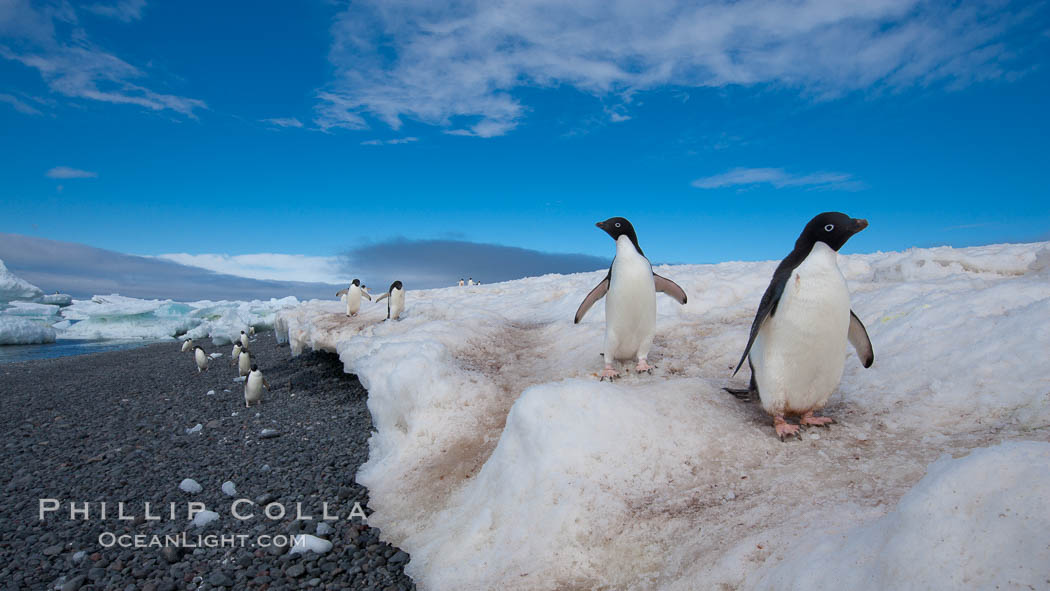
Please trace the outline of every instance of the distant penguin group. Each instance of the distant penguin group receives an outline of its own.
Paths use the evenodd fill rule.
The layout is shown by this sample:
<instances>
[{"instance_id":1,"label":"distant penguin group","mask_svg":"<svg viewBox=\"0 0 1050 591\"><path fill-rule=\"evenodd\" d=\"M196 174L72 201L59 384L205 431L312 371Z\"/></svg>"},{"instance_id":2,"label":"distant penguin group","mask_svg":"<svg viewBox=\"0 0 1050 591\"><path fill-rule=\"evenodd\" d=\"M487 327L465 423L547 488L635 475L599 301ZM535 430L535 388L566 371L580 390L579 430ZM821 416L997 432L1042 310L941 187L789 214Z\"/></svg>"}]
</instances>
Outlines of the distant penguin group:
<instances>
[{"instance_id":1,"label":"distant penguin group","mask_svg":"<svg viewBox=\"0 0 1050 591\"><path fill-rule=\"evenodd\" d=\"M251 326L246 330L241 330L238 338L234 340L231 355L231 364L236 365L238 370L238 377L244 377L244 395L246 407L261 403L263 389L270 390L269 384L265 380L262 373L248 347L249 341L249 335L255 335L255 326ZM211 364L212 359L200 345L196 345L192 339L185 339L180 350L184 351L193 350L194 358L199 374L207 371Z\"/></svg>"},{"instance_id":2,"label":"distant penguin group","mask_svg":"<svg viewBox=\"0 0 1050 591\"><path fill-rule=\"evenodd\" d=\"M791 251L778 266L760 302L744 351L734 375L747 359L752 372L748 389L724 388L743 400L757 395L765 411L772 416L775 433L782 439L799 433L800 426L827 426L833 419L814 414L822 409L840 382L845 362L847 341L854 346L865 369L874 362L873 348L863 324L851 308L848 288L837 263L837 252L849 238L866 228L869 222L836 212L819 213L806 225ZM654 273L638 242L636 231L626 218L616 217L595 224L616 241L616 253L606 277L587 294L577 311L574 323L578 323L599 299L606 298L605 367L599 375L601 380L618 378L615 362L637 360L635 371L651 373L653 367L646 360L655 336L656 292L665 293L683 305L687 303L686 292L674 282ZM797 425L786 422L789 415L799 416Z\"/></svg>"}]
</instances>

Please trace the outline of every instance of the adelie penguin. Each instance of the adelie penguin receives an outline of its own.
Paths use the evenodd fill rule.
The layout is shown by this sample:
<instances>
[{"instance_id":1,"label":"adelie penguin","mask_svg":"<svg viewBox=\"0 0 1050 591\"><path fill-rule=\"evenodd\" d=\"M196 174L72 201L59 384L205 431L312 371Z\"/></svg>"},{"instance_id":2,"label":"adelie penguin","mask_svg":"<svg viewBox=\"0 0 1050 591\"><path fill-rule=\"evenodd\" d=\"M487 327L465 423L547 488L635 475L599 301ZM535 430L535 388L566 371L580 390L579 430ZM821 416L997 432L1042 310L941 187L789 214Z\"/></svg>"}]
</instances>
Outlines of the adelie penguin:
<instances>
[{"instance_id":1,"label":"adelie penguin","mask_svg":"<svg viewBox=\"0 0 1050 591\"><path fill-rule=\"evenodd\" d=\"M246 407L250 407L254 403L261 403L262 393L264 387L268 392L270 388L263 375L256 364L252 365L245 381L245 390L244 395Z\"/></svg>"},{"instance_id":2,"label":"adelie penguin","mask_svg":"<svg viewBox=\"0 0 1050 591\"><path fill-rule=\"evenodd\" d=\"M198 373L204 372L208 369L210 362L210 358L200 346L194 346L194 357L198 369Z\"/></svg>"},{"instance_id":3,"label":"adelie penguin","mask_svg":"<svg viewBox=\"0 0 1050 591\"><path fill-rule=\"evenodd\" d=\"M371 297L364 289L359 279L355 278L347 289L341 290L336 293L337 297L341 297L345 295L346 299L346 317L356 316L360 309L362 297L366 298L371 302Z\"/></svg>"},{"instance_id":4,"label":"adelie penguin","mask_svg":"<svg viewBox=\"0 0 1050 591\"><path fill-rule=\"evenodd\" d=\"M252 356L248 348L242 348L238 356L238 376L241 377L248 375L249 372L252 365Z\"/></svg>"},{"instance_id":5,"label":"adelie penguin","mask_svg":"<svg viewBox=\"0 0 1050 591\"><path fill-rule=\"evenodd\" d=\"M192 351L195 347L193 339L188 339L182 342L181 352Z\"/></svg>"},{"instance_id":6,"label":"adelie penguin","mask_svg":"<svg viewBox=\"0 0 1050 591\"><path fill-rule=\"evenodd\" d=\"M783 440L785 436L798 434L799 426L786 422L785 415L799 415L799 425L824 426L834 421L829 417L815 416L815 411L821 410L840 382L845 363L847 339L854 347L864 367L870 367L874 359L873 350L864 325L851 310L850 295L844 278L837 265L837 252L850 237L867 227L867 221L836 212L827 212L816 216L805 227L792 250L778 266L762 298L751 328L748 342L734 375L747 359L752 371L750 386L747 390L725 388L731 393L743 399L756 392L765 411L772 416L776 434Z\"/></svg>"},{"instance_id":7,"label":"adelie penguin","mask_svg":"<svg viewBox=\"0 0 1050 591\"><path fill-rule=\"evenodd\" d=\"M376 301L377 303L387 298L388 303L388 312L387 319L392 319L397 320L404 308L405 296L405 292L401 281L394 281L386 293L377 297Z\"/></svg>"},{"instance_id":8,"label":"adelie penguin","mask_svg":"<svg viewBox=\"0 0 1050 591\"><path fill-rule=\"evenodd\" d=\"M618 378L619 373L614 367L614 362L637 359L636 372L649 372L653 369L646 361L655 333L656 305L656 292L664 292L683 305L688 301L683 289L671 280L653 273L651 265L639 245L636 233L631 223L623 217L615 217L595 224L616 241L616 253L606 277L585 297L576 314L574 322L578 324L593 304L603 297L606 297L606 331L604 349L605 367L601 374L601 380Z\"/></svg>"},{"instance_id":9,"label":"adelie penguin","mask_svg":"<svg viewBox=\"0 0 1050 591\"><path fill-rule=\"evenodd\" d=\"M239 340L234 342L232 351L231 356L231 365L238 363L240 353L244 348L241 342Z\"/></svg>"},{"instance_id":10,"label":"adelie penguin","mask_svg":"<svg viewBox=\"0 0 1050 591\"><path fill-rule=\"evenodd\" d=\"M243 329L240 333L239 341L241 344L242 348L247 348L249 343L249 337Z\"/></svg>"}]
</instances>

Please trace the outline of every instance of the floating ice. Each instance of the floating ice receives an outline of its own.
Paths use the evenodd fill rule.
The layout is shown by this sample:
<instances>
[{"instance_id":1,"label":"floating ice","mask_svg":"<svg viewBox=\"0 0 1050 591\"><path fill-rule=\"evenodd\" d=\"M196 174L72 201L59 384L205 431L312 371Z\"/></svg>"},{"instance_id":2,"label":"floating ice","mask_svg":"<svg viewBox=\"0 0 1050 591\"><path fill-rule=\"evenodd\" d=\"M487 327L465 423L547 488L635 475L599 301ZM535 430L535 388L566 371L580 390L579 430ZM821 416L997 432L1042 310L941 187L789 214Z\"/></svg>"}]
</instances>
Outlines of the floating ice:
<instances>
[{"instance_id":1,"label":"floating ice","mask_svg":"<svg viewBox=\"0 0 1050 591\"><path fill-rule=\"evenodd\" d=\"M196 481L189 478L187 478L180 482L179 488L183 491L192 494L198 493L202 490L202 486Z\"/></svg>"},{"instance_id":2,"label":"floating ice","mask_svg":"<svg viewBox=\"0 0 1050 591\"><path fill-rule=\"evenodd\" d=\"M597 382L604 328L604 305L595 306L578 326L571 321L581 300L606 272L545 276L473 288L467 301L459 289L413 291L409 318L385 323L385 306L364 306L358 317L347 319L338 301L313 301L276 314L276 337L296 354L308 348L334 352L369 391L368 403L375 426L368 460L356 477L370 491L370 524L381 528L384 538L413 555L406 572L428 589L663 588L759 588L780 568L788 581L813 561L830 560L819 545L810 555L803 540L835 536L849 551L837 569L879 552L883 541L925 530L953 536L949 548L963 556L1006 556L1000 532L1010 531L1033 546L993 573L1008 577L1025 569L1044 572L1046 543L1010 512L989 536L965 534L967 524L907 528L919 498L929 498L932 516L944 515L954 482L960 507L974 508L973 527L984 527L996 504L995 482L971 486L937 462L913 496L901 499L941 454L963 455L988 442L1043 437L1050 420L1050 367L1045 358L1050 346L1050 243L939 248L840 257L840 267L851 288L853 309L866 324L875 350L875 365L864 370L850 349L843 379L826 412L840 422L813 439L780 443L759 405L740 403L720 388L747 385L747 369L730 378L776 261L659 267L655 271L677 281L690 296L686 307L660 295L652 363L660 367L652 376L631 374L613 384ZM1001 497L1029 516L1025 487L1043 492L1045 483L1024 465L1037 462L1032 452L974 452L975 463L1003 462L1002 471L986 470L1018 490ZM903 578L858 583L863 575L896 568L896 553L883 564L856 563L860 572L847 579L863 588L907 587ZM901 500L897 516L883 517ZM910 557L928 555L911 545ZM1032 521L1049 532L1043 517Z\"/></svg>"},{"instance_id":3,"label":"floating ice","mask_svg":"<svg viewBox=\"0 0 1050 591\"><path fill-rule=\"evenodd\" d=\"M74 300L71 306L61 309L62 317L73 322L60 334L61 338L80 339L166 339L178 337L199 339L210 336L216 345L224 344L246 327L271 328L276 310L296 306L299 301L293 297L250 302L222 301L175 302L170 300L144 300L116 295L96 296L89 300Z\"/></svg>"},{"instance_id":4,"label":"floating ice","mask_svg":"<svg viewBox=\"0 0 1050 591\"><path fill-rule=\"evenodd\" d=\"M54 294L49 294L43 295L40 299L40 303L55 305L62 307L71 305L73 300L71 295L67 294L61 294L58 293Z\"/></svg>"},{"instance_id":5,"label":"floating ice","mask_svg":"<svg viewBox=\"0 0 1050 591\"><path fill-rule=\"evenodd\" d=\"M209 510L204 510L195 514L190 524L194 527L201 528L219 519L219 513Z\"/></svg>"},{"instance_id":6,"label":"floating ice","mask_svg":"<svg viewBox=\"0 0 1050 591\"><path fill-rule=\"evenodd\" d=\"M231 497L235 496L237 494L235 484L231 481L227 481L223 483L221 488L223 493Z\"/></svg>"},{"instance_id":7,"label":"floating ice","mask_svg":"<svg viewBox=\"0 0 1050 591\"><path fill-rule=\"evenodd\" d=\"M0 302L7 302L15 300L35 300L43 297L43 292L39 288L10 272L0 259Z\"/></svg>"},{"instance_id":8,"label":"floating ice","mask_svg":"<svg viewBox=\"0 0 1050 591\"><path fill-rule=\"evenodd\" d=\"M332 542L323 539L310 534L301 534L293 536L289 553L294 554L304 553L310 551L318 553L325 553L332 549L333 545Z\"/></svg>"},{"instance_id":9,"label":"floating ice","mask_svg":"<svg viewBox=\"0 0 1050 591\"><path fill-rule=\"evenodd\" d=\"M37 344L54 342L56 338L56 331L45 324L25 318L0 314L0 345Z\"/></svg>"}]
</instances>

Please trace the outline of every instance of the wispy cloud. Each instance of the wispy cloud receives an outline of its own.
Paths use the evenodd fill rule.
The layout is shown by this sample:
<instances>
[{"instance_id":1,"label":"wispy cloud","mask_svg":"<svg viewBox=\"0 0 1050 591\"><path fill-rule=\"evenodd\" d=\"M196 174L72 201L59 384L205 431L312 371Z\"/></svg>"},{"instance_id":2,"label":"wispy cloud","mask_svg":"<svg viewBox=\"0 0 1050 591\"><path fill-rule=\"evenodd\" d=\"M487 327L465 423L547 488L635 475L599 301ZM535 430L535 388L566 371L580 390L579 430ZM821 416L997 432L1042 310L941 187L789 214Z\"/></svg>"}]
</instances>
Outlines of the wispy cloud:
<instances>
[{"instance_id":1,"label":"wispy cloud","mask_svg":"<svg viewBox=\"0 0 1050 591\"><path fill-rule=\"evenodd\" d=\"M395 280L402 280L409 289L441 287L453 285L461 278L469 278L490 283L552 273L568 273L597 270L608 266L608 259L575 253L552 253L495 244L469 242L460 240L410 240L400 239L362 246L344 254L342 268L345 275L362 279L368 285L385 286Z\"/></svg>"},{"instance_id":2,"label":"wispy cloud","mask_svg":"<svg viewBox=\"0 0 1050 591\"><path fill-rule=\"evenodd\" d=\"M169 110L194 118L196 110L208 108L201 100L155 91L136 82L147 76L140 69L93 44L79 22L75 9L69 3L47 4L36 7L27 0L7 0L0 11L0 35L8 42L0 45L0 57L36 70L52 91L68 97L118 104L132 104L156 111ZM114 17L131 20L138 2L121 2L107 7L112 9Z\"/></svg>"},{"instance_id":3,"label":"wispy cloud","mask_svg":"<svg viewBox=\"0 0 1050 591\"><path fill-rule=\"evenodd\" d=\"M59 166L48 170L45 174L48 178L59 179L91 178L95 178L99 175L95 172L77 169L65 166Z\"/></svg>"},{"instance_id":4,"label":"wispy cloud","mask_svg":"<svg viewBox=\"0 0 1050 591\"><path fill-rule=\"evenodd\" d=\"M770 185L778 189L790 187L823 190L859 191L868 188L864 183L853 178L851 174L836 172L821 172L806 174L792 174L780 168L735 168L727 172L698 179L692 182L692 186L703 189L712 189L761 185Z\"/></svg>"},{"instance_id":5,"label":"wispy cloud","mask_svg":"<svg viewBox=\"0 0 1050 591\"><path fill-rule=\"evenodd\" d=\"M0 102L6 103L12 106L17 111L24 114L35 115L42 115L41 111L29 105L17 97L9 94L0 94Z\"/></svg>"},{"instance_id":6,"label":"wispy cloud","mask_svg":"<svg viewBox=\"0 0 1050 591\"><path fill-rule=\"evenodd\" d=\"M625 110L632 94L660 87L692 88L771 84L794 89L819 101L858 90L940 85L955 88L1010 75L1010 59L1016 55L1008 33L1023 17L1019 10L994 0L949 4L910 0L876 0L857 2L743 0L697 3L680 0L654 0L647 3L531 0L510 3L469 1L440 6L419 0L364 0L351 3L331 27L333 42L329 54L336 76L319 94L315 121L321 128L365 129L372 117L398 130L404 117L441 127L453 134L488 137L506 134L518 126L529 110L513 92L523 88L571 87L609 102L619 101L609 116L613 122L629 116Z\"/></svg>"},{"instance_id":7,"label":"wispy cloud","mask_svg":"<svg viewBox=\"0 0 1050 591\"><path fill-rule=\"evenodd\" d=\"M367 146L378 145L391 145L411 143L418 142L418 137L411 137L396 138L384 140L380 140L376 139L372 140L362 141L361 145Z\"/></svg>"},{"instance_id":8,"label":"wispy cloud","mask_svg":"<svg viewBox=\"0 0 1050 591\"><path fill-rule=\"evenodd\" d=\"M146 0L120 0L116 2L90 4L83 7L87 11L106 17L115 19L125 23L140 19L142 15L142 12L146 5Z\"/></svg>"},{"instance_id":9,"label":"wispy cloud","mask_svg":"<svg viewBox=\"0 0 1050 591\"><path fill-rule=\"evenodd\" d=\"M296 118L266 118L259 121L278 127L287 128L303 128L303 123Z\"/></svg>"},{"instance_id":10,"label":"wispy cloud","mask_svg":"<svg viewBox=\"0 0 1050 591\"><path fill-rule=\"evenodd\" d=\"M264 253L243 255L174 253L157 255L157 258L232 276L269 280L331 283L340 283L350 280L340 271L340 258L289 254Z\"/></svg>"}]
</instances>

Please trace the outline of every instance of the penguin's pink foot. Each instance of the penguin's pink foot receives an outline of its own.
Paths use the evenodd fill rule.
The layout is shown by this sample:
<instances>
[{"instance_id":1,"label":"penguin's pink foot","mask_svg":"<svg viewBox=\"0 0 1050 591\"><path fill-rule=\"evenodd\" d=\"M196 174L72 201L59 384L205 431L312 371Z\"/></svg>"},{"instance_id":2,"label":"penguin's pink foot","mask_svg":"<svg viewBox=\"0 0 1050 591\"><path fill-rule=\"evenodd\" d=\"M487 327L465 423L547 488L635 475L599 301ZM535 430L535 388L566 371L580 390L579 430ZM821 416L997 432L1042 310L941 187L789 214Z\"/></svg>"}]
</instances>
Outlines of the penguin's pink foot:
<instances>
[{"instance_id":1,"label":"penguin's pink foot","mask_svg":"<svg viewBox=\"0 0 1050 591\"><path fill-rule=\"evenodd\" d=\"M611 366L607 366L600 374L600 381L608 380L612 381L618 378L620 373Z\"/></svg>"},{"instance_id":2,"label":"penguin's pink foot","mask_svg":"<svg viewBox=\"0 0 1050 591\"><path fill-rule=\"evenodd\" d=\"M787 423L783 415L778 415L774 417L774 428L781 441L784 441L785 437L793 435L799 438L799 426Z\"/></svg>"},{"instance_id":3,"label":"penguin's pink foot","mask_svg":"<svg viewBox=\"0 0 1050 591\"><path fill-rule=\"evenodd\" d=\"M646 360L643 359L638 361L635 371L639 373L643 372L647 372L651 374L652 370L656 367L648 364Z\"/></svg>"},{"instance_id":4,"label":"penguin's pink foot","mask_svg":"<svg viewBox=\"0 0 1050 591\"><path fill-rule=\"evenodd\" d=\"M813 410L802 415L799 421L799 425L808 425L826 427L830 424L836 422L831 417L819 416L814 416Z\"/></svg>"}]
</instances>

